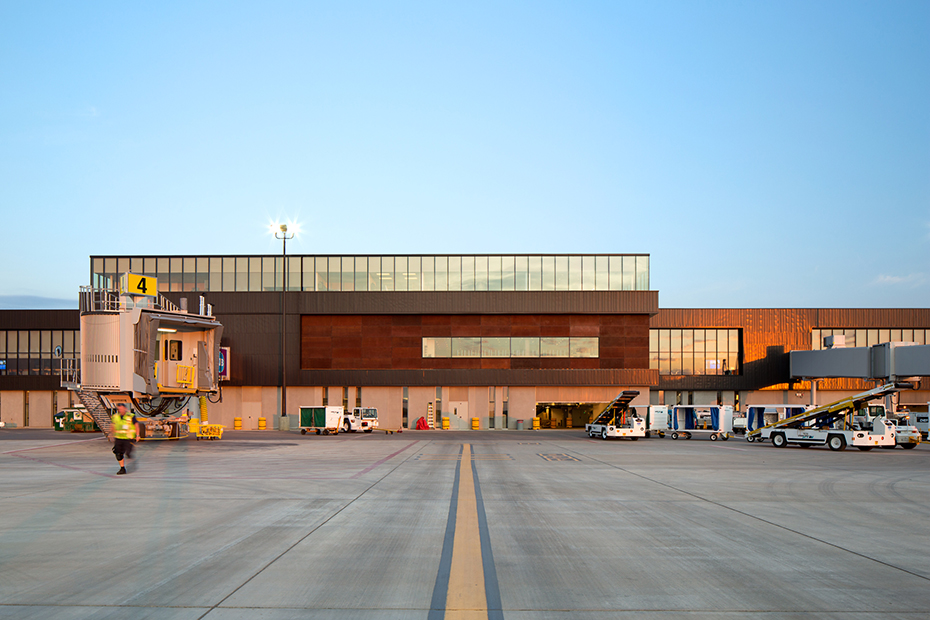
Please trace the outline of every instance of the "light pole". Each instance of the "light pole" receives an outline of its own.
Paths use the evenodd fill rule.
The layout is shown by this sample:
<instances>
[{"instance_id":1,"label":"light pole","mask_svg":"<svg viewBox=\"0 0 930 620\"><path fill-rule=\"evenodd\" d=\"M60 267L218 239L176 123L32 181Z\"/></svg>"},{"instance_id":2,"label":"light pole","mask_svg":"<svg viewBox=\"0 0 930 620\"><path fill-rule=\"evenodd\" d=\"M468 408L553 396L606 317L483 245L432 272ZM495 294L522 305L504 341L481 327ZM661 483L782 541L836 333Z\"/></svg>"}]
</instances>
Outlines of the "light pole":
<instances>
[{"instance_id":1,"label":"light pole","mask_svg":"<svg viewBox=\"0 0 930 620\"><path fill-rule=\"evenodd\" d=\"M287 224L280 224L280 232L275 232L275 239L282 239L282 279L281 302L282 321L281 324L281 370L282 404L281 414L282 422L286 417L286 350L286 300L285 295L287 288L287 281L288 271L286 261L286 241L294 237L295 233L287 234Z\"/></svg>"}]
</instances>

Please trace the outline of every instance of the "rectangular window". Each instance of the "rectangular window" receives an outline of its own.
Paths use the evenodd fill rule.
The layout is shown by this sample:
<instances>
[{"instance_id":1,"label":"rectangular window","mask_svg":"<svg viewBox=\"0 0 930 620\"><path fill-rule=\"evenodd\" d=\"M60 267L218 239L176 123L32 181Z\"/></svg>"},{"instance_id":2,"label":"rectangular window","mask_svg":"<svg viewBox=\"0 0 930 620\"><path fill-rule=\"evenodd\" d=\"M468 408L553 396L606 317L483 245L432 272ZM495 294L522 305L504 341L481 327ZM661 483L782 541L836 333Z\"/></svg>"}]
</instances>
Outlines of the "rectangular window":
<instances>
[{"instance_id":1,"label":"rectangular window","mask_svg":"<svg viewBox=\"0 0 930 620\"><path fill-rule=\"evenodd\" d=\"M382 257L381 262L381 271L379 272L380 282L381 280L380 289L382 291L395 291L394 273L395 261L394 257Z\"/></svg>"},{"instance_id":2,"label":"rectangular window","mask_svg":"<svg viewBox=\"0 0 930 620\"><path fill-rule=\"evenodd\" d=\"M570 340L570 357L575 358L598 358L598 340L596 337L584 338L572 337Z\"/></svg>"},{"instance_id":3,"label":"rectangular window","mask_svg":"<svg viewBox=\"0 0 930 620\"><path fill-rule=\"evenodd\" d=\"M650 355L650 369L655 370L659 370L659 345L658 330L650 330L650 343L649 347Z\"/></svg>"},{"instance_id":4,"label":"rectangular window","mask_svg":"<svg viewBox=\"0 0 930 620\"><path fill-rule=\"evenodd\" d=\"M462 261L461 257L455 256L450 256L448 259L448 291L458 291L462 290Z\"/></svg>"},{"instance_id":5,"label":"rectangular window","mask_svg":"<svg viewBox=\"0 0 930 620\"><path fill-rule=\"evenodd\" d=\"M535 291L539 291L543 290L543 277L542 256L531 256L527 258L528 264L528 290Z\"/></svg>"},{"instance_id":6,"label":"rectangular window","mask_svg":"<svg viewBox=\"0 0 930 620\"><path fill-rule=\"evenodd\" d=\"M407 267L408 261L407 257L394 257L394 291L407 291L407 279L408 269Z\"/></svg>"},{"instance_id":7,"label":"rectangular window","mask_svg":"<svg viewBox=\"0 0 930 620\"><path fill-rule=\"evenodd\" d=\"M448 273L449 269L448 264L448 257L444 256L439 256L434 258L435 266L434 286L433 290L440 291L444 291L448 290Z\"/></svg>"},{"instance_id":8,"label":"rectangular window","mask_svg":"<svg viewBox=\"0 0 930 620\"><path fill-rule=\"evenodd\" d=\"M569 357L570 353L570 345L569 338L540 338L540 357Z\"/></svg>"},{"instance_id":9,"label":"rectangular window","mask_svg":"<svg viewBox=\"0 0 930 620\"><path fill-rule=\"evenodd\" d=\"M511 291L515 290L515 258L512 256L505 256L501 258L501 290L507 291Z\"/></svg>"},{"instance_id":10,"label":"rectangular window","mask_svg":"<svg viewBox=\"0 0 930 620\"><path fill-rule=\"evenodd\" d=\"M452 357L465 358L479 358L481 351L481 337L459 337L457 338L452 338Z\"/></svg>"},{"instance_id":11,"label":"rectangular window","mask_svg":"<svg viewBox=\"0 0 930 620\"><path fill-rule=\"evenodd\" d=\"M488 259L488 290L493 291L499 291L503 290L502 260L500 256L490 256ZM512 265L511 267L511 280L512 278Z\"/></svg>"},{"instance_id":12,"label":"rectangular window","mask_svg":"<svg viewBox=\"0 0 930 620\"><path fill-rule=\"evenodd\" d=\"M222 271L222 258L217 257L209 258L209 276L208 291L220 292L223 291L223 284L222 280L223 276Z\"/></svg>"},{"instance_id":13,"label":"rectangular window","mask_svg":"<svg viewBox=\"0 0 930 620\"><path fill-rule=\"evenodd\" d=\"M236 289L236 272L235 257L225 257L221 259L222 261L222 277L223 281L222 290L226 292L234 292Z\"/></svg>"},{"instance_id":14,"label":"rectangular window","mask_svg":"<svg viewBox=\"0 0 930 620\"><path fill-rule=\"evenodd\" d=\"M342 257L341 278L341 291L355 291L355 257Z\"/></svg>"},{"instance_id":15,"label":"rectangular window","mask_svg":"<svg viewBox=\"0 0 930 620\"><path fill-rule=\"evenodd\" d=\"M636 277L635 290L649 290L650 283L649 278L649 256L636 256Z\"/></svg>"},{"instance_id":16,"label":"rectangular window","mask_svg":"<svg viewBox=\"0 0 930 620\"><path fill-rule=\"evenodd\" d=\"M485 256L475 257L475 290L480 291L485 291L489 290L489 257Z\"/></svg>"},{"instance_id":17,"label":"rectangular window","mask_svg":"<svg viewBox=\"0 0 930 620\"><path fill-rule=\"evenodd\" d=\"M381 257L368 257L368 291L381 291Z\"/></svg>"},{"instance_id":18,"label":"rectangular window","mask_svg":"<svg viewBox=\"0 0 930 620\"><path fill-rule=\"evenodd\" d=\"M342 274L341 261L341 257L335 256L328 257L327 286L329 291L341 291Z\"/></svg>"},{"instance_id":19,"label":"rectangular window","mask_svg":"<svg viewBox=\"0 0 930 620\"><path fill-rule=\"evenodd\" d=\"M540 354L540 339L537 337L511 337L511 357L520 358L537 358Z\"/></svg>"},{"instance_id":20,"label":"rectangular window","mask_svg":"<svg viewBox=\"0 0 930 620\"><path fill-rule=\"evenodd\" d=\"M583 257L579 256L569 256L569 290L583 290L583 271L582 267L583 261Z\"/></svg>"},{"instance_id":21,"label":"rectangular window","mask_svg":"<svg viewBox=\"0 0 930 620\"><path fill-rule=\"evenodd\" d=\"M435 258L431 256L421 258L421 290L426 291L432 291L436 290L435 285Z\"/></svg>"},{"instance_id":22,"label":"rectangular window","mask_svg":"<svg viewBox=\"0 0 930 620\"><path fill-rule=\"evenodd\" d=\"M694 374L694 331L690 329L683 329L682 334L682 375L689 376Z\"/></svg>"},{"instance_id":23,"label":"rectangular window","mask_svg":"<svg viewBox=\"0 0 930 620\"><path fill-rule=\"evenodd\" d=\"M368 257L355 257L354 283L353 285L355 291L368 291Z\"/></svg>"},{"instance_id":24,"label":"rectangular window","mask_svg":"<svg viewBox=\"0 0 930 620\"><path fill-rule=\"evenodd\" d=\"M556 262L554 256L541 256L542 268L542 290L549 291L556 290Z\"/></svg>"},{"instance_id":25,"label":"rectangular window","mask_svg":"<svg viewBox=\"0 0 930 620\"><path fill-rule=\"evenodd\" d=\"M406 280L407 278L406 289L409 291L421 291L421 258L417 256L413 257L408 257L407 261L407 265Z\"/></svg>"},{"instance_id":26,"label":"rectangular window","mask_svg":"<svg viewBox=\"0 0 930 620\"><path fill-rule=\"evenodd\" d=\"M475 256L461 256L462 274L462 291L472 291L476 290L475 271Z\"/></svg>"},{"instance_id":27,"label":"rectangular window","mask_svg":"<svg viewBox=\"0 0 930 620\"><path fill-rule=\"evenodd\" d=\"M514 290L521 291L525 291L530 290L530 282L529 257L523 256L515 256L514 279Z\"/></svg>"},{"instance_id":28,"label":"rectangular window","mask_svg":"<svg viewBox=\"0 0 930 620\"><path fill-rule=\"evenodd\" d=\"M511 355L511 345L510 338L503 338L485 337L481 339L481 357L486 358L509 358Z\"/></svg>"},{"instance_id":29,"label":"rectangular window","mask_svg":"<svg viewBox=\"0 0 930 620\"><path fill-rule=\"evenodd\" d=\"M624 256L622 259L622 290L634 290L635 286L636 266L636 257L630 256Z\"/></svg>"},{"instance_id":30,"label":"rectangular window","mask_svg":"<svg viewBox=\"0 0 930 620\"><path fill-rule=\"evenodd\" d=\"M569 257L565 256L555 256L555 290L564 291L569 289Z\"/></svg>"},{"instance_id":31,"label":"rectangular window","mask_svg":"<svg viewBox=\"0 0 930 620\"><path fill-rule=\"evenodd\" d=\"M448 358L452 356L452 338L423 338L422 341L423 350L422 355L425 358Z\"/></svg>"},{"instance_id":32,"label":"rectangular window","mask_svg":"<svg viewBox=\"0 0 930 620\"><path fill-rule=\"evenodd\" d=\"M609 257L605 256L594 256L595 266L595 276L594 289L597 290L604 291L609 290Z\"/></svg>"}]
</instances>

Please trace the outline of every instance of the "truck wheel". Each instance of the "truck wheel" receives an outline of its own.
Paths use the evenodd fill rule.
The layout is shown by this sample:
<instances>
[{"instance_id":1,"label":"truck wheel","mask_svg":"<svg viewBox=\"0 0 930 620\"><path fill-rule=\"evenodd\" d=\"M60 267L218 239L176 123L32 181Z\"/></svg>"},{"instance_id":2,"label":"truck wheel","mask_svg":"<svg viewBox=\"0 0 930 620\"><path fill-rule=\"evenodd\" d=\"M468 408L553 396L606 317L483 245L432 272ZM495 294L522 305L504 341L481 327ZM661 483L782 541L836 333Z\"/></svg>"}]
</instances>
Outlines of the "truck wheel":
<instances>
[{"instance_id":1,"label":"truck wheel","mask_svg":"<svg viewBox=\"0 0 930 620\"><path fill-rule=\"evenodd\" d=\"M645 434L645 438L650 438L651 436L651 435L649 431L648 430Z\"/></svg>"},{"instance_id":2,"label":"truck wheel","mask_svg":"<svg viewBox=\"0 0 930 620\"><path fill-rule=\"evenodd\" d=\"M301 434L304 435L308 432L307 431L306 429L301 429Z\"/></svg>"},{"instance_id":3,"label":"truck wheel","mask_svg":"<svg viewBox=\"0 0 930 620\"><path fill-rule=\"evenodd\" d=\"M722 438L725 442L726 441L729 439L729 435L725 433L721 435L721 440Z\"/></svg>"},{"instance_id":4,"label":"truck wheel","mask_svg":"<svg viewBox=\"0 0 930 620\"><path fill-rule=\"evenodd\" d=\"M671 435L671 437L673 440L677 440L678 438L678 434L677 432L673 432Z\"/></svg>"},{"instance_id":5,"label":"truck wheel","mask_svg":"<svg viewBox=\"0 0 930 620\"><path fill-rule=\"evenodd\" d=\"M638 437L630 437L631 441L637 441L638 439Z\"/></svg>"},{"instance_id":6,"label":"truck wheel","mask_svg":"<svg viewBox=\"0 0 930 620\"><path fill-rule=\"evenodd\" d=\"M778 434L773 434L771 438L773 446L778 448L782 448L787 446L787 442L784 434L780 433L776 433Z\"/></svg>"},{"instance_id":7,"label":"truck wheel","mask_svg":"<svg viewBox=\"0 0 930 620\"><path fill-rule=\"evenodd\" d=\"M374 430L370 428L364 430L365 433L370 433Z\"/></svg>"},{"instance_id":8,"label":"truck wheel","mask_svg":"<svg viewBox=\"0 0 930 620\"><path fill-rule=\"evenodd\" d=\"M880 446L884 449L893 449L897 446L895 445L892 445L888 446ZM904 445L904 447L907 447L907 445ZM912 443L911 445L913 445Z\"/></svg>"},{"instance_id":9,"label":"truck wheel","mask_svg":"<svg viewBox=\"0 0 930 620\"><path fill-rule=\"evenodd\" d=\"M751 443L755 441L755 438L751 435L747 435L746 438L747 442Z\"/></svg>"},{"instance_id":10,"label":"truck wheel","mask_svg":"<svg viewBox=\"0 0 930 620\"><path fill-rule=\"evenodd\" d=\"M871 446L857 446L859 450L864 451L868 451L872 450L873 447Z\"/></svg>"},{"instance_id":11,"label":"truck wheel","mask_svg":"<svg viewBox=\"0 0 930 620\"><path fill-rule=\"evenodd\" d=\"M345 421L343 426L343 430L345 433L349 433L351 429L350 423L347 421Z\"/></svg>"},{"instance_id":12,"label":"truck wheel","mask_svg":"<svg viewBox=\"0 0 930 620\"><path fill-rule=\"evenodd\" d=\"M916 448L918 444L914 443L908 443L904 444L900 444L903 449L911 449Z\"/></svg>"},{"instance_id":13,"label":"truck wheel","mask_svg":"<svg viewBox=\"0 0 930 620\"><path fill-rule=\"evenodd\" d=\"M801 448L807 448L811 447L811 444L807 443L800 443L797 445Z\"/></svg>"},{"instance_id":14,"label":"truck wheel","mask_svg":"<svg viewBox=\"0 0 930 620\"><path fill-rule=\"evenodd\" d=\"M321 430L320 429L316 429L316 434L319 435L321 434Z\"/></svg>"},{"instance_id":15,"label":"truck wheel","mask_svg":"<svg viewBox=\"0 0 930 620\"><path fill-rule=\"evenodd\" d=\"M602 440L607 440L608 438L608 434L606 429L602 429L601 436Z\"/></svg>"},{"instance_id":16,"label":"truck wheel","mask_svg":"<svg viewBox=\"0 0 930 620\"><path fill-rule=\"evenodd\" d=\"M846 442L845 438L841 435L830 435L827 442L829 448L834 451L841 451L845 450L846 446Z\"/></svg>"}]
</instances>

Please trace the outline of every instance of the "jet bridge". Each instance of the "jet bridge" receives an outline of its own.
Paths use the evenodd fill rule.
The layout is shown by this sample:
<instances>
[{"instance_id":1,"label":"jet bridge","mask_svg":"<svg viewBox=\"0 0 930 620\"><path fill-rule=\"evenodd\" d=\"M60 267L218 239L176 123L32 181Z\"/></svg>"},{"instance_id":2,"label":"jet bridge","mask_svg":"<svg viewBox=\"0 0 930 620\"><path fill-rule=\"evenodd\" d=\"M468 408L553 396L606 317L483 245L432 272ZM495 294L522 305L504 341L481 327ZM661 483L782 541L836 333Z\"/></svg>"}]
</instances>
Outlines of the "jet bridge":
<instances>
[{"instance_id":1,"label":"jet bridge","mask_svg":"<svg viewBox=\"0 0 930 620\"><path fill-rule=\"evenodd\" d=\"M76 390L103 430L109 429L108 409L118 402L131 402L136 413L151 417L169 417L180 413L190 397L216 397L219 393L218 370L219 348L223 327L201 297L200 312L189 312L183 303L181 308L157 292L157 283L154 278L132 274L124 274L117 289L80 287L81 354L79 366L62 366L62 385Z\"/></svg>"}]
</instances>

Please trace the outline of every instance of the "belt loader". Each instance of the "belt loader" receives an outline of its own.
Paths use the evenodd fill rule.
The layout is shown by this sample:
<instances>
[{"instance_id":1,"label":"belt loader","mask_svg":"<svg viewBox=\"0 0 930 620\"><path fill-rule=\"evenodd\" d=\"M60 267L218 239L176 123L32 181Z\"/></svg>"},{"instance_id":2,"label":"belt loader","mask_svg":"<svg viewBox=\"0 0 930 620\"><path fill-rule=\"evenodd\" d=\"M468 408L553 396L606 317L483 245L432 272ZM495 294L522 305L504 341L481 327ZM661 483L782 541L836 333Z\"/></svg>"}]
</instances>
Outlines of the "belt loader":
<instances>
[{"instance_id":1,"label":"belt loader","mask_svg":"<svg viewBox=\"0 0 930 620\"><path fill-rule=\"evenodd\" d=\"M830 404L814 408L794 416L779 420L748 433L746 437L748 442L770 440L775 447L784 447L791 443L804 447L827 445L831 450L841 451L851 444L865 452L877 446L894 446L896 442L895 425L883 417L873 418L870 425L855 424L856 412L869 402L895 392L913 388L912 383L896 382L886 384Z\"/></svg>"}]
</instances>

